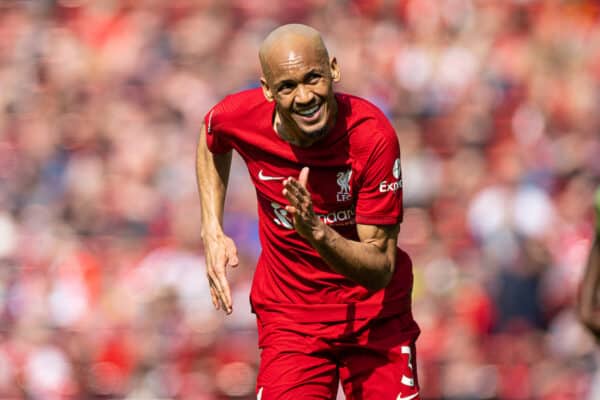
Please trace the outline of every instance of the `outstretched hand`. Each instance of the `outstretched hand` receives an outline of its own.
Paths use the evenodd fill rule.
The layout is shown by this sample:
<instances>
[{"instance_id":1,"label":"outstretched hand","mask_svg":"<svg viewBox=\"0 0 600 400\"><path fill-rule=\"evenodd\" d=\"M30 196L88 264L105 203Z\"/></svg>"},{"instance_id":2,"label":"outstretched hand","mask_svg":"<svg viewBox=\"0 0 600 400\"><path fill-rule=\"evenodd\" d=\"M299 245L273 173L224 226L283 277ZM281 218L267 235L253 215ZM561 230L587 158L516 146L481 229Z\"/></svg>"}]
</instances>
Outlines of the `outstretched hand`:
<instances>
[{"instance_id":1,"label":"outstretched hand","mask_svg":"<svg viewBox=\"0 0 600 400\"><path fill-rule=\"evenodd\" d=\"M289 205L286 206L286 211L291 215L295 229L301 236L308 240L315 239L319 239L324 235L323 230L323 224L313 210L313 205L311 196L307 189L307 184L309 172L309 167L304 167L301 171L298 179L290 177L283 181L284 188L282 192L289 202Z\"/></svg>"},{"instance_id":2,"label":"outstretched hand","mask_svg":"<svg viewBox=\"0 0 600 400\"><path fill-rule=\"evenodd\" d=\"M231 314L233 305L230 288L226 276L226 269L229 267L237 267L239 262L236 245L231 238L223 235L224 236L208 238L205 241L205 247L207 275L213 305L217 310L221 309L227 314Z\"/></svg>"}]
</instances>

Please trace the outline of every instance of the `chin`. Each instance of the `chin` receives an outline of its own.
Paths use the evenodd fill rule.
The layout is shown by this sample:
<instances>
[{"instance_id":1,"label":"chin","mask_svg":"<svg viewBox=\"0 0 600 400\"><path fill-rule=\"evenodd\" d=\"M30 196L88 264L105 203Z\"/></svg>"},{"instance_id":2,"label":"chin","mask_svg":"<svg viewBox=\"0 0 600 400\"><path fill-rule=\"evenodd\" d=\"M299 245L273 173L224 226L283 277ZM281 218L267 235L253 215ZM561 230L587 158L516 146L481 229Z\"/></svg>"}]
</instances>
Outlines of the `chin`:
<instances>
[{"instance_id":1,"label":"chin","mask_svg":"<svg viewBox=\"0 0 600 400\"><path fill-rule=\"evenodd\" d=\"M317 138L324 136L327 132L325 128L323 126L323 128L316 130L307 131L303 131L304 134L312 139Z\"/></svg>"},{"instance_id":2,"label":"chin","mask_svg":"<svg viewBox=\"0 0 600 400\"><path fill-rule=\"evenodd\" d=\"M313 125L309 126L303 126L299 124L295 124L298 130L301 134L307 138L311 138L312 139L323 136L326 132L326 124L318 124L317 126Z\"/></svg>"},{"instance_id":3,"label":"chin","mask_svg":"<svg viewBox=\"0 0 600 400\"><path fill-rule=\"evenodd\" d=\"M300 125L302 124L297 124L298 129L302 132L302 134L308 137L312 138L321 137L326 133L327 129L327 121L322 121L317 124L313 124L306 126Z\"/></svg>"}]
</instances>

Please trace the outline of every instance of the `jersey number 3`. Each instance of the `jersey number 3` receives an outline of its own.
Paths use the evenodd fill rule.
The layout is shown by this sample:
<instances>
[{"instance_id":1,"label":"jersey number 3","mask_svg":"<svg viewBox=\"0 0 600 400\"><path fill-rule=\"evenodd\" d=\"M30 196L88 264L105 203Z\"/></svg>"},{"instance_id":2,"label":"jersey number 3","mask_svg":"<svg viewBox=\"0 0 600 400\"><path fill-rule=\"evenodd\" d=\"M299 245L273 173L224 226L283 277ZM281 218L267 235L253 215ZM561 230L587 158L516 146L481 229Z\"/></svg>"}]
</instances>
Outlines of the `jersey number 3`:
<instances>
[{"instance_id":1,"label":"jersey number 3","mask_svg":"<svg viewBox=\"0 0 600 400\"><path fill-rule=\"evenodd\" d=\"M409 346L401 346L401 352L404 356L405 353L408 357L408 365L410 372L410 376L407 376L403 374L401 378L401 382L402 384L410 387L414 387L415 384L413 376L414 376L413 369L412 360L412 356L411 347Z\"/></svg>"}]
</instances>

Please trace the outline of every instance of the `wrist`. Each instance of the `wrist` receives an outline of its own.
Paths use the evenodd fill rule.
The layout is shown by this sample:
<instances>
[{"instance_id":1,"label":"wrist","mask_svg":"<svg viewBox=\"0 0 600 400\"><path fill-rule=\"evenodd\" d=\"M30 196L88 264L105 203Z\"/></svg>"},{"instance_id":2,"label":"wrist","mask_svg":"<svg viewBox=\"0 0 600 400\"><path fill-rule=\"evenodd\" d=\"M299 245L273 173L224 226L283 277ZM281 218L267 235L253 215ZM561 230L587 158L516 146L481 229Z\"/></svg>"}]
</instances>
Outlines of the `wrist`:
<instances>
[{"instance_id":1,"label":"wrist","mask_svg":"<svg viewBox=\"0 0 600 400\"><path fill-rule=\"evenodd\" d=\"M313 244L319 244L325 242L327 234L327 227L323 222L319 220L318 224L312 229L312 240Z\"/></svg>"},{"instance_id":2,"label":"wrist","mask_svg":"<svg viewBox=\"0 0 600 400\"><path fill-rule=\"evenodd\" d=\"M216 240L225 236L225 235L221 228L219 227L206 227L208 228L203 228L200 233L202 241L206 243L208 241L212 241Z\"/></svg>"}]
</instances>

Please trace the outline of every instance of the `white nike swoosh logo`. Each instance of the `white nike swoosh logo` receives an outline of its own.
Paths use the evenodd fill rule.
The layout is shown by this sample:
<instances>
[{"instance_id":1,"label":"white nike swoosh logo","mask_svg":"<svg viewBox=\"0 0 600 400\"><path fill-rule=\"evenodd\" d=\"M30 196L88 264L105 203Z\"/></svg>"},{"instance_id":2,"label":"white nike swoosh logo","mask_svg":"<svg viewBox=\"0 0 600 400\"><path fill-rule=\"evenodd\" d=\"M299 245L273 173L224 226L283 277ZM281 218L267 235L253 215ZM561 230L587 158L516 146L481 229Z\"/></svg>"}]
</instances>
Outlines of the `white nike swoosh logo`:
<instances>
[{"instance_id":1,"label":"white nike swoosh logo","mask_svg":"<svg viewBox=\"0 0 600 400\"><path fill-rule=\"evenodd\" d=\"M410 400L418 396L419 394L419 392L418 392L408 396L404 397L400 394L399 393L396 399L397 400Z\"/></svg>"},{"instance_id":2,"label":"white nike swoosh logo","mask_svg":"<svg viewBox=\"0 0 600 400\"><path fill-rule=\"evenodd\" d=\"M258 175L259 180L266 181L279 180L283 180L286 178L279 176L268 176L263 174L263 170L261 169L258 174Z\"/></svg>"}]
</instances>

